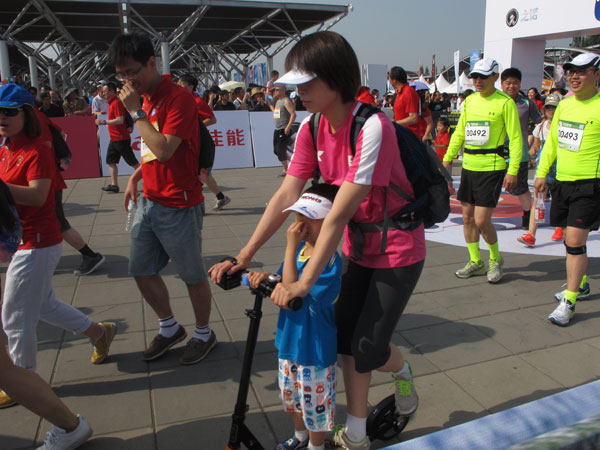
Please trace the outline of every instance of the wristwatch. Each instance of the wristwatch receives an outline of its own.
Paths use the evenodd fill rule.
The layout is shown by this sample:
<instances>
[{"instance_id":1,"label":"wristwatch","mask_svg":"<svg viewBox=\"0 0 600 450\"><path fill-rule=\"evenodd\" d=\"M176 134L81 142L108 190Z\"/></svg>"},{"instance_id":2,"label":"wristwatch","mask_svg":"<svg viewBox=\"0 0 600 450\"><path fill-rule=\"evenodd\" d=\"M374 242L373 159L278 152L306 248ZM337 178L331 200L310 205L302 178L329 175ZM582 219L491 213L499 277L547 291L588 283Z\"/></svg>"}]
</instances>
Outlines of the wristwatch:
<instances>
[{"instance_id":1,"label":"wristwatch","mask_svg":"<svg viewBox=\"0 0 600 450\"><path fill-rule=\"evenodd\" d=\"M141 119L143 119L147 117L147 116L143 109L139 108L132 116L133 122L135 122Z\"/></svg>"}]
</instances>

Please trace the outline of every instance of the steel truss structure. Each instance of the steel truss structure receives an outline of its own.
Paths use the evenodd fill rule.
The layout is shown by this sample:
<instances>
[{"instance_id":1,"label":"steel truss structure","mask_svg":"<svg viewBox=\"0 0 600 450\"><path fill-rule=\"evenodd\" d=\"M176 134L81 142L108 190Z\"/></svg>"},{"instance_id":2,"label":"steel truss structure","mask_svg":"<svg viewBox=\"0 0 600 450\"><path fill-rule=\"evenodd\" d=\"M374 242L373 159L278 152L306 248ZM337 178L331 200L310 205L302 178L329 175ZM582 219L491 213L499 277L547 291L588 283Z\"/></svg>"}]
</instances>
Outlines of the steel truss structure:
<instances>
[{"instance_id":1,"label":"steel truss structure","mask_svg":"<svg viewBox=\"0 0 600 450\"><path fill-rule=\"evenodd\" d=\"M105 67L106 53L113 38L121 33L143 31L152 37L156 53L160 56L164 74L174 71L191 71L207 86L218 81L220 76L229 79L234 71L245 77L248 67L264 56L271 71L273 57L308 31L327 30L341 20L352 10L352 6L282 3L230 0L5 0L0 6L0 63L3 73L20 76L29 74L33 85L45 82L51 85L73 85L84 88L110 75L115 69ZM24 58L13 57L15 48ZM29 67L23 63L28 59Z\"/></svg>"}]
</instances>

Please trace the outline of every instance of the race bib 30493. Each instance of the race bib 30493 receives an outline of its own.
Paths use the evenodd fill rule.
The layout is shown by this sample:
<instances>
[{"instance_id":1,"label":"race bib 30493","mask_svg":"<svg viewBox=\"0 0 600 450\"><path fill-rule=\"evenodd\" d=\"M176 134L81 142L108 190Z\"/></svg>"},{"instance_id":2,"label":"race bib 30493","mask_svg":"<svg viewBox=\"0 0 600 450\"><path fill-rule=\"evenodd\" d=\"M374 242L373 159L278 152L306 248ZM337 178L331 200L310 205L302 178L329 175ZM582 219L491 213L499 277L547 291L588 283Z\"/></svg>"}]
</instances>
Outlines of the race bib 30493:
<instances>
[{"instance_id":1,"label":"race bib 30493","mask_svg":"<svg viewBox=\"0 0 600 450\"><path fill-rule=\"evenodd\" d=\"M560 148L570 151L579 152L584 132L585 124L581 123L559 120L558 129L558 144Z\"/></svg>"}]
</instances>

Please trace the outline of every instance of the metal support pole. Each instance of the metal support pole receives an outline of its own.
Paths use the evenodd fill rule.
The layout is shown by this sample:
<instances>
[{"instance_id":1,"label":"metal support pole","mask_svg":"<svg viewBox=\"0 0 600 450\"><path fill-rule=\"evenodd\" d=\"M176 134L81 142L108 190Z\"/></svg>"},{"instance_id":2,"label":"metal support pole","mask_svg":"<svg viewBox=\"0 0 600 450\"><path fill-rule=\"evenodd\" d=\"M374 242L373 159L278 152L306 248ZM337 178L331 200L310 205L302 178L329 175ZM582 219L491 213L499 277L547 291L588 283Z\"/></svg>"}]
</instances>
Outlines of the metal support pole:
<instances>
[{"instance_id":1,"label":"metal support pole","mask_svg":"<svg viewBox=\"0 0 600 450\"><path fill-rule=\"evenodd\" d=\"M170 46L169 42L165 41L164 41L162 42L161 43L161 47L162 69L162 74L170 74Z\"/></svg>"},{"instance_id":2,"label":"metal support pole","mask_svg":"<svg viewBox=\"0 0 600 450\"><path fill-rule=\"evenodd\" d=\"M0 40L0 80L4 80L9 79L11 75L10 72L10 64L7 44L5 40Z\"/></svg>"},{"instance_id":3,"label":"metal support pole","mask_svg":"<svg viewBox=\"0 0 600 450\"><path fill-rule=\"evenodd\" d=\"M271 76L271 72L273 71L274 68L273 65L273 56L268 56L267 59L267 72L266 76L267 76L269 80Z\"/></svg>"},{"instance_id":4,"label":"metal support pole","mask_svg":"<svg viewBox=\"0 0 600 450\"><path fill-rule=\"evenodd\" d=\"M49 83L51 90L56 90L55 72L54 67L53 65L49 65L48 68L48 75Z\"/></svg>"},{"instance_id":5,"label":"metal support pole","mask_svg":"<svg viewBox=\"0 0 600 450\"><path fill-rule=\"evenodd\" d=\"M29 55L31 56L28 56L29 63L30 77L30 82L31 86L36 88L37 90L39 87L38 77L38 73L37 58L33 55Z\"/></svg>"}]
</instances>

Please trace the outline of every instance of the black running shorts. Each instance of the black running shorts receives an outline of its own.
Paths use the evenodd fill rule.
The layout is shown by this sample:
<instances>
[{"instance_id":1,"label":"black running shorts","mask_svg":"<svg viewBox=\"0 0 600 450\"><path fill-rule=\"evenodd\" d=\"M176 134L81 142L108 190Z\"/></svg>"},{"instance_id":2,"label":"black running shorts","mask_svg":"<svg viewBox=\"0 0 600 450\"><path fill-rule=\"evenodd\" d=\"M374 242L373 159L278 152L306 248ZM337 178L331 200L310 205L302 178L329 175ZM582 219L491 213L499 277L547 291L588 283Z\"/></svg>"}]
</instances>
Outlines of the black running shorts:
<instances>
[{"instance_id":1,"label":"black running shorts","mask_svg":"<svg viewBox=\"0 0 600 450\"><path fill-rule=\"evenodd\" d=\"M128 165L134 166L140 163L135 156L131 147L131 140L130 140L116 141L110 141L107 152L106 159L106 164L118 164L122 156Z\"/></svg>"},{"instance_id":2,"label":"black running shorts","mask_svg":"<svg viewBox=\"0 0 600 450\"><path fill-rule=\"evenodd\" d=\"M550 191L552 196L552 200L550 214L550 224L555 227L563 227L567 226L584 229L593 230L598 230L600 223L600 180L596 179L589 179L569 182L556 181L550 185Z\"/></svg>"},{"instance_id":3,"label":"black running shorts","mask_svg":"<svg viewBox=\"0 0 600 450\"><path fill-rule=\"evenodd\" d=\"M457 195L459 201L475 205L475 206L496 208L505 176L505 170L491 171L472 171L462 168L460 186Z\"/></svg>"}]
</instances>

